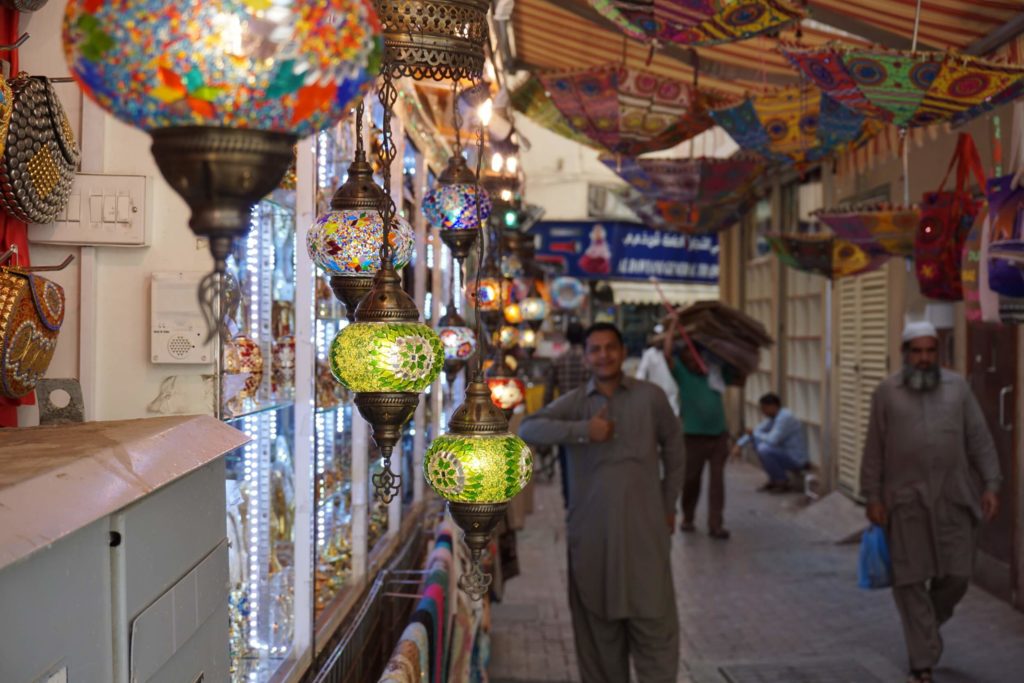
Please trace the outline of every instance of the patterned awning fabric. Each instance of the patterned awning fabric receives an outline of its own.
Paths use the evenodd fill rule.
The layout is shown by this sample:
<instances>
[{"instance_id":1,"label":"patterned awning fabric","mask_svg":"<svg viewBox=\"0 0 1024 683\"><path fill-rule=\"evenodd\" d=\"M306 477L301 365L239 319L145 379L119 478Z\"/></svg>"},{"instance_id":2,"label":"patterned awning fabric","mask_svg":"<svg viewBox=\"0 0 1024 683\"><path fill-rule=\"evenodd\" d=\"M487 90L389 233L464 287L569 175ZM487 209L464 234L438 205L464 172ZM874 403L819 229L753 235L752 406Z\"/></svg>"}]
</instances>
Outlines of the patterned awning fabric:
<instances>
[{"instance_id":1,"label":"patterned awning fabric","mask_svg":"<svg viewBox=\"0 0 1024 683\"><path fill-rule=\"evenodd\" d=\"M848 108L865 116L903 127L921 126L944 121L961 123L1024 94L1024 66L1015 66L941 52L908 52L856 49L833 46L819 49L786 48L783 53L823 91Z\"/></svg>"},{"instance_id":2,"label":"patterned awning fabric","mask_svg":"<svg viewBox=\"0 0 1024 683\"><path fill-rule=\"evenodd\" d=\"M588 0L597 11L616 25L627 35L635 39L647 41L653 40L690 45L707 46L747 39L771 31L776 31L790 24L802 16L801 11L789 3L776 0Z\"/></svg>"},{"instance_id":3,"label":"patterned awning fabric","mask_svg":"<svg viewBox=\"0 0 1024 683\"><path fill-rule=\"evenodd\" d=\"M625 194L623 198L625 203L648 227L693 235L717 233L728 229L740 222L745 214L753 207L754 200L748 196L714 205L699 205L687 202L655 199L631 190Z\"/></svg>"},{"instance_id":4,"label":"patterned awning fabric","mask_svg":"<svg viewBox=\"0 0 1024 683\"><path fill-rule=\"evenodd\" d=\"M672 147L710 128L713 124L707 110L726 101L724 96L693 89L689 84L636 69L608 65L602 67L543 75L540 79L550 96L552 102L574 129L608 152L625 156L635 156Z\"/></svg>"},{"instance_id":5,"label":"patterned awning fabric","mask_svg":"<svg viewBox=\"0 0 1024 683\"><path fill-rule=\"evenodd\" d=\"M599 158L602 162L640 193L656 198L686 203L715 204L735 199L747 192L764 168L764 163L759 157L747 154L740 154L728 159L704 158L685 159L677 158L626 158L604 155Z\"/></svg>"},{"instance_id":6,"label":"patterned awning fabric","mask_svg":"<svg viewBox=\"0 0 1024 683\"><path fill-rule=\"evenodd\" d=\"M816 218L829 227L837 237L857 245L872 255L888 255L904 257L912 257L915 237L920 219L920 210L916 208L882 208L878 209L840 210L819 211L814 214Z\"/></svg>"},{"instance_id":7,"label":"patterned awning fabric","mask_svg":"<svg viewBox=\"0 0 1024 683\"><path fill-rule=\"evenodd\" d=\"M862 114L846 108L815 88L810 86L787 88L750 97L739 104L712 112L713 119L725 129L742 149L758 153L771 162L787 164L791 163L802 164L819 161L849 146L856 146L868 139L880 129L878 125L868 121Z\"/></svg>"},{"instance_id":8,"label":"patterned awning fabric","mask_svg":"<svg viewBox=\"0 0 1024 683\"><path fill-rule=\"evenodd\" d=\"M528 117L536 123L557 134L584 145L594 147L595 143L585 136L577 132L554 105L546 93L544 87L538 79L532 77L510 93L510 100L514 108Z\"/></svg>"}]
</instances>

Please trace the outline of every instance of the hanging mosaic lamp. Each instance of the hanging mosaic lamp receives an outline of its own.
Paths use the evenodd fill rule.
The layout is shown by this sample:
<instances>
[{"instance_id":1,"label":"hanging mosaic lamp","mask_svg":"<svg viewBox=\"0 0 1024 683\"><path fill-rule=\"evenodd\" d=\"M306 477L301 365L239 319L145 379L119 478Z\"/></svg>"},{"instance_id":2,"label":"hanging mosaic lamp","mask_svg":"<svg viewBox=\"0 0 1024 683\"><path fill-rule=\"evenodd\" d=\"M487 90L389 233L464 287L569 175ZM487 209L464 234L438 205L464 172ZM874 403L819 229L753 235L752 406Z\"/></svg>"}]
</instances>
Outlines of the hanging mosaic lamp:
<instances>
[{"instance_id":1,"label":"hanging mosaic lamp","mask_svg":"<svg viewBox=\"0 0 1024 683\"><path fill-rule=\"evenodd\" d=\"M813 86L792 86L750 97L738 104L712 111L711 115L715 122L726 130L740 148L758 154L771 163L803 165L823 160L839 152L860 146L880 130L880 126L863 115L845 107L832 97Z\"/></svg>"},{"instance_id":2,"label":"hanging mosaic lamp","mask_svg":"<svg viewBox=\"0 0 1024 683\"><path fill-rule=\"evenodd\" d=\"M528 327L521 330L520 341L520 347L527 351L527 352L531 357L536 350L539 342L540 333L532 328Z\"/></svg>"},{"instance_id":3,"label":"hanging mosaic lamp","mask_svg":"<svg viewBox=\"0 0 1024 683\"><path fill-rule=\"evenodd\" d=\"M505 322L511 325L517 325L523 322L523 315L519 304L513 302L505 305L503 310Z\"/></svg>"},{"instance_id":4,"label":"hanging mosaic lamp","mask_svg":"<svg viewBox=\"0 0 1024 683\"><path fill-rule=\"evenodd\" d=\"M550 291L552 299L556 307L562 310L571 311L578 309L583 303L587 294L587 290L583 282L576 278L568 276L561 276L554 279L551 286Z\"/></svg>"},{"instance_id":5,"label":"hanging mosaic lamp","mask_svg":"<svg viewBox=\"0 0 1024 683\"><path fill-rule=\"evenodd\" d=\"M169 2L98 3L91 0L70 0L66 7L63 32L64 51L72 75L87 96L123 122L151 133L152 153L164 177L191 208L190 227L197 236L208 239L215 269L200 285L200 301L211 332L217 327L216 309L223 287L221 280L233 242L248 232L252 206L278 185L292 161L295 142L344 118L375 76L382 49L379 19L367 0L301 0L264 10L260 4L204 0Z\"/></svg>"},{"instance_id":6,"label":"hanging mosaic lamp","mask_svg":"<svg viewBox=\"0 0 1024 683\"><path fill-rule=\"evenodd\" d=\"M850 110L864 117L889 123L905 128L948 122L959 125L1024 95L1024 66L991 61L955 52L877 50L826 45L814 48L787 47L782 52L800 71L825 93Z\"/></svg>"},{"instance_id":7,"label":"hanging mosaic lamp","mask_svg":"<svg viewBox=\"0 0 1024 683\"><path fill-rule=\"evenodd\" d=\"M800 20L804 13L791 3L780 0L720 0L716 2L685 0L588 0L595 10L612 22L629 37L646 42L674 43L689 46L709 46L744 40L760 35L777 32Z\"/></svg>"},{"instance_id":8,"label":"hanging mosaic lamp","mask_svg":"<svg viewBox=\"0 0 1024 683\"><path fill-rule=\"evenodd\" d=\"M546 301L542 298L538 296L531 296L521 300L519 304L523 319L532 329L537 330L543 322L548 313L548 306Z\"/></svg>"},{"instance_id":9,"label":"hanging mosaic lamp","mask_svg":"<svg viewBox=\"0 0 1024 683\"><path fill-rule=\"evenodd\" d=\"M476 176L469 168L461 153L452 156L438 179L438 186L427 193L422 205L423 213L432 226L440 230L440 237L460 263L464 261L480 234L481 221L486 221L491 216L492 206L488 192L478 185Z\"/></svg>"},{"instance_id":10,"label":"hanging mosaic lamp","mask_svg":"<svg viewBox=\"0 0 1024 683\"><path fill-rule=\"evenodd\" d=\"M444 352L444 368L449 385L453 383L456 376L461 372L477 350L477 341L475 332L455 309L453 303L449 303L448 311L439 321L437 330Z\"/></svg>"},{"instance_id":11,"label":"hanging mosaic lamp","mask_svg":"<svg viewBox=\"0 0 1024 683\"><path fill-rule=\"evenodd\" d=\"M483 271L477 280L474 293L470 300L477 314L490 329L500 323L503 313L503 296L502 279L499 273L495 272L493 267L488 263L483 267Z\"/></svg>"},{"instance_id":12,"label":"hanging mosaic lamp","mask_svg":"<svg viewBox=\"0 0 1024 683\"><path fill-rule=\"evenodd\" d=\"M577 132L589 138L595 146L611 154L631 157L672 147L701 133L714 125L707 110L724 106L731 102L730 98L708 91L699 91L686 83L643 71L614 65L556 73L540 77L554 105Z\"/></svg>"},{"instance_id":13,"label":"hanging mosaic lamp","mask_svg":"<svg viewBox=\"0 0 1024 683\"><path fill-rule=\"evenodd\" d=\"M482 76L485 58L484 46L489 37L487 14L491 4L489 0L373 0L383 27L384 43L384 66L381 71L395 78L410 77L416 80L479 80Z\"/></svg>"},{"instance_id":14,"label":"hanging mosaic lamp","mask_svg":"<svg viewBox=\"0 0 1024 683\"><path fill-rule=\"evenodd\" d=\"M373 178L373 168L366 158L362 134L363 104L359 103L356 114L356 148L354 161L349 167L347 180L336 190L331 202L331 210L319 217L307 234L307 248L312 261L330 276L331 287L338 299L345 303L349 321L354 321L356 307L370 290L380 261L380 244L383 237L383 218L379 209L385 197L383 191ZM393 263L396 270L400 270L410 262L414 246L414 230L405 218L395 215L388 235L393 252Z\"/></svg>"},{"instance_id":15,"label":"hanging mosaic lamp","mask_svg":"<svg viewBox=\"0 0 1024 683\"><path fill-rule=\"evenodd\" d=\"M505 350L510 350L519 344L520 332L517 326L509 325L503 325L497 332L497 340L499 347Z\"/></svg>"},{"instance_id":16,"label":"hanging mosaic lamp","mask_svg":"<svg viewBox=\"0 0 1024 683\"><path fill-rule=\"evenodd\" d=\"M525 402L526 388L525 383L513 374L504 360L504 353L498 348L495 361L486 376L486 383L490 391L491 400L495 406L504 411L507 417L511 417L512 412L520 405Z\"/></svg>"},{"instance_id":17,"label":"hanging mosaic lamp","mask_svg":"<svg viewBox=\"0 0 1024 683\"><path fill-rule=\"evenodd\" d=\"M472 569L459 578L460 588L479 601L485 595L492 579L481 570L481 560L493 530L504 517L509 501L522 491L532 476L533 458L531 449L520 439L509 432L507 421L501 411L492 404L488 387L479 381L474 381L467 389L465 402L455 411L449 423L449 432L434 439L424 456L423 473L431 488L446 501L449 512L465 534L464 539L471 552Z\"/></svg>"},{"instance_id":18,"label":"hanging mosaic lamp","mask_svg":"<svg viewBox=\"0 0 1024 683\"><path fill-rule=\"evenodd\" d=\"M741 152L732 157L723 159L706 157L690 159L676 158L622 158L603 154L599 159L637 191L644 195L655 199L706 205L735 200L750 191L754 183L764 170L764 161L758 155Z\"/></svg>"}]
</instances>

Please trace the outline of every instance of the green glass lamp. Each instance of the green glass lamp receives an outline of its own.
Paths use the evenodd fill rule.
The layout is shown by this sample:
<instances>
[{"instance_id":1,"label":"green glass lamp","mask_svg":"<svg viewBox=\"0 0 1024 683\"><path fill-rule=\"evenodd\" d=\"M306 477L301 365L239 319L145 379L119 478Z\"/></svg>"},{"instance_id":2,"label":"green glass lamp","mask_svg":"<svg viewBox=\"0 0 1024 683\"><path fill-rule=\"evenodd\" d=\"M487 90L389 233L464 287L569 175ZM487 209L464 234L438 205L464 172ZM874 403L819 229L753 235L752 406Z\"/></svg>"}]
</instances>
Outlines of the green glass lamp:
<instances>
[{"instance_id":1,"label":"green glass lamp","mask_svg":"<svg viewBox=\"0 0 1024 683\"><path fill-rule=\"evenodd\" d=\"M477 600L486 593L492 578L481 570L481 557L488 544L492 531L504 516L510 500L522 491L531 478L533 469L533 455L526 443L508 431L508 423L500 409L493 405L487 385L478 378L467 387L466 400L454 413L449 423L449 432L436 438L426 452L423 465L424 476L433 490L446 500L450 514L464 533L464 539L471 552L472 569L460 577L459 587Z\"/></svg>"}]
</instances>

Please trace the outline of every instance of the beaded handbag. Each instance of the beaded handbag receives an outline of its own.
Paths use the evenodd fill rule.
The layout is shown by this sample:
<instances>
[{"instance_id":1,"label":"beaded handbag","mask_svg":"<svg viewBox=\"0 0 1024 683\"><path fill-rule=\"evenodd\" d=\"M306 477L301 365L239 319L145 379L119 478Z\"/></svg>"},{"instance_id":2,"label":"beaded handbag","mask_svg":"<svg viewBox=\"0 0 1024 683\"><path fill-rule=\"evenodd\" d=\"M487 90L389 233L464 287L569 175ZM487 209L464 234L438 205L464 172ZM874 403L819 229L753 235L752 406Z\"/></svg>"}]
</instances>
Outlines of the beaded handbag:
<instances>
[{"instance_id":1,"label":"beaded handbag","mask_svg":"<svg viewBox=\"0 0 1024 683\"><path fill-rule=\"evenodd\" d=\"M6 6L21 12L33 12L39 10L46 4L47 0L0 0L0 5Z\"/></svg>"},{"instance_id":2,"label":"beaded handbag","mask_svg":"<svg viewBox=\"0 0 1024 683\"><path fill-rule=\"evenodd\" d=\"M51 223L67 205L80 156L76 140L67 116L49 81L44 77L30 76L23 72L10 82L14 105L5 147L0 162L0 204L12 216L27 223Z\"/></svg>"},{"instance_id":3,"label":"beaded handbag","mask_svg":"<svg viewBox=\"0 0 1024 683\"><path fill-rule=\"evenodd\" d=\"M33 274L31 268L0 267L0 396L11 399L21 398L33 391L38 381L43 378L53 357L59 332L65 314L65 295L62 287L47 279Z\"/></svg>"}]
</instances>

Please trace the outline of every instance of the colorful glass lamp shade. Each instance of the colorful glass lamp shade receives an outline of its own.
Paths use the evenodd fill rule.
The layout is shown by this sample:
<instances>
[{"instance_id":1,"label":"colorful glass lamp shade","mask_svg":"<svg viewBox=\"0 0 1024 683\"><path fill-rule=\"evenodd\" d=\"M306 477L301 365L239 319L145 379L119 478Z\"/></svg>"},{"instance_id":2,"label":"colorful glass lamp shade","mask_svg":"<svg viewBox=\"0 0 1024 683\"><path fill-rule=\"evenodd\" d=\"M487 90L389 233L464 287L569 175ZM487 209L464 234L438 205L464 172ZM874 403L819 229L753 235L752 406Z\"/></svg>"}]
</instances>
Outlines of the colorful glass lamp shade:
<instances>
[{"instance_id":1,"label":"colorful glass lamp shade","mask_svg":"<svg viewBox=\"0 0 1024 683\"><path fill-rule=\"evenodd\" d=\"M579 279L567 276L561 276L554 279L550 289L553 302L560 309L569 311L578 309L583 303L587 294L586 286Z\"/></svg>"},{"instance_id":2,"label":"colorful glass lamp shade","mask_svg":"<svg viewBox=\"0 0 1024 683\"><path fill-rule=\"evenodd\" d=\"M498 348L495 361L486 375L486 383L489 389L492 403L505 412L507 418L517 407L525 402L526 390L526 384L511 372L504 359L504 353Z\"/></svg>"},{"instance_id":3,"label":"colorful glass lamp shade","mask_svg":"<svg viewBox=\"0 0 1024 683\"><path fill-rule=\"evenodd\" d=\"M548 312L548 307L547 303L543 298L536 296L532 296L523 299L519 304L523 319L534 329L537 329L546 317Z\"/></svg>"},{"instance_id":4,"label":"colorful glass lamp shade","mask_svg":"<svg viewBox=\"0 0 1024 683\"><path fill-rule=\"evenodd\" d=\"M456 375L464 368L477 349L477 341L475 332L458 313L454 311L454 307L449 303L449 312L439 320L437 331L444 353L444 368L449 384L453 383Z\"/></svg>"},{"instance_id":5,"label":"colorful glass lamp shade","mask_svg":"<svg viewBox=\"0 0 1024 683\"><path fill-rule=\"evenodd\" d=\"M1024 95L1024 66L999 63L953 52L908 52L887 50L849 49L833 46L815 48L783 48L784 55L820 89L847 108L865 117L891 123L900 127L912 127L947 121L958 125Z\"/></svg>"},{"instance_id":6,"label":"colorful glass lamp shade","mask_svg":"<svg viewBox=\"0 0 1024 683\"><path fill-rule=\"evenodd\" d=\"M451 249L454 256L461 262L465 260L480 234L481 222L491 217L492 205L488 192L477 184L476 176L469 168L464 158L459 154L451 157L445 169L438 178L438 186L430 191L424 199L422 206L423 213L432 226L439 229L442 241Z\"/></svg>"},{"instance_id":7,"label":"colorful glass lamp shade","mask_svg":"<svg viewBox=\"0 0 1024 683\"><path fill-rule=\"evenodd\" d=\"M272 13L260 9L258 3L194 0L171 3L152 0L127 3L99 3L88 0L71 0L66 7L63 35L65 54L72 75L89 98L120 120L150 133L154 141L152 152L162 174L192 210L190 226L197 235L208 239L216 270L201 284L200 297L211 331L215 324L215 305L233 240L247 233L252 206L278 185L290 165L294 142L342 119L376 74L382 50L378 17L366 0L303 0L275 7Z\"/></svg>"},{"instance_id":8,"label":"colorful glass lamp shade","mask_svg":"<svg viewBox=\"0 0 1024 683\"><path fill-rule=\"evenodd\" d=\"M800 19L804 13L790 3L777 0L720 0L716 2L685 0L589 0L590 4L603 16L613 22L627 35L638 40L694 46L708 46L743 40L767 33L782 30Z\"/></svg>"},{"instance_id":9,"label":"colorful glass lamp shade","mask_svg":"<svg viewBox=\"0 0 1024 683\"><path fill-rule=\"evenodd\" d=\"M499 344L502 349L509 350L513 348L519 343L520 337L520 332L518 328L512 325L504 325L499 330L497 334L497 339Z\"/></svg>"},{"instance_id":10,"label":"colorful glass lamp shade","mask_svg":"<svg viewBox=\"0 0 1024 683\"><path fill-rule=\"evenodd\" d=\"M793 86L761 94L729 107L712 111L711 116L718 125L722 126L742 149L757 153L772 163L801 165L820 161L848 148L855 148L878 132L879 126L861 114L845 107L832 97L811 86Z\"/></svg>"},{"instance_id":11,"label":"colorful glass lamp shade","mask_svg":"<svg viewBox=\"0 0 1024 683\"><path fill-rule=\"evenodd\" d=\"M701 158L691 159L669 158L619 158L603 154L600 159L604 164L642 194L657 199L705 205L734 200L750 190L754 182L764 169L764 161L756 155L740 153L730 158Z\"/></svg>"},{"instance_id":12,"label":"colorful glass lamp shade","mask_svg":"<svg viewBox=\"0 0 1024 683\"><path fill-rule=\"evenodd\" d=\"M331 370L337 380L355 394L354 401L361 414L371 426L374 441L380 450L385 466L382 472L374 475L374 484L382 501L387 503L400 492L400 484L390 469L390 457L396 444L400 441L402 428L416 410L420 394L437 378L444 365L444 351L437 333L419 321L419 312L411 298L402 290L399 276L391 264L385 263L375 276L373 288L356 308L355 322L342 329L333 341L330 352Z\"/></svg>"},{"instance_id":13,"label":"colorful glass lamp shade","mask_svg":"<svg viewBox=\"0 0 1024 683\"><path fill-rule=\"evenodd\" d=\"M502 280L493 273L485 273L480 279L474 295L469 298L477 313L488 326L492 326L500 322L503 312Z\"/></svg>"},{"instance_id":14,"label":"colorful glass lamp shade","mask_svg":"<svg viewBox=\"0 0 1024 683\"><path fill-rule=\"evenodd\" d=\"M491 577L483 573L480 566L482 555L489 542L492 531L505 514L509 501L522 491L532 477L533 465L532 451L521 439L509 433L507 420L491 402L489 389L481 381L474 381L467 389L465 402L455 411L449 423L450 431L434 440L424 456L423 473L430 487L447 501L450 514L465 534L464 539L471 552L472 569L460 577L459 587L476 599L483 598L491 582Z\"/></svg>"},{"instance_id":15,"label":"colorful glass lamp shade","mask_svg":"<svg viewBox=\"0 0 1024 683\"><path fill-rule=\"evenodd\" d=\"M380 265L380 246L383 234L383 218L379 208L384 198L384 192L374 180L372 169L359 143L354 160L348 170L348 179L338 188L332 199L330 211L320 216L307 233L307 249L313 262L329 275L333 292L345 304L349 320L354 321L355 309L359 302L371 289L374 276ZM395 270L400 270L411 261L414 244L414 230L405 218L395 214L389 234Z\"/></svg>"},{"instance_id":16,"label":"colorful glass lamp shade","mask_svg":"<svg viewBox=\"0 0 1024 683\"><path fill-rule=\"evenodd\" d=\"M631 157L672 147L710 128L714 124L706 110L727 104L725 97L708 92L694 90L689 84L635 69L609 65L594 68L549 74L540 78L554 105L577 132L591 140L593 145L611 154Z\"/></svg>"}]
</instances>

